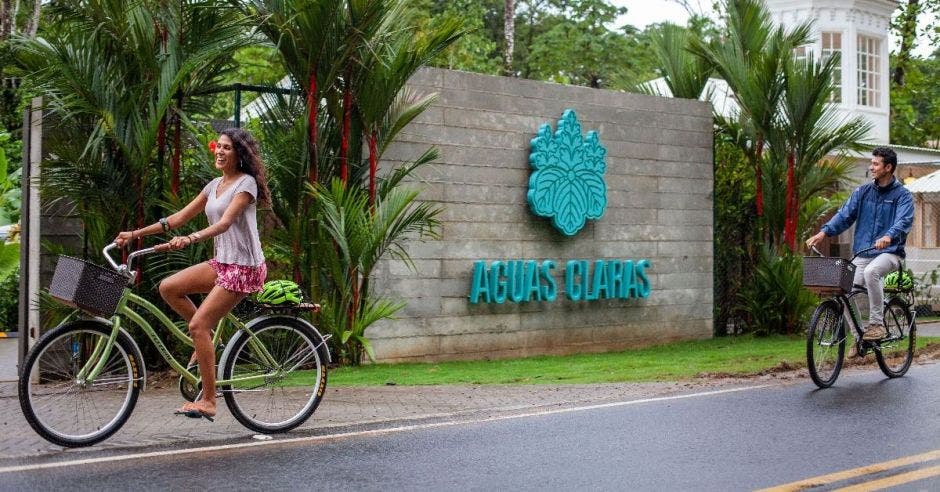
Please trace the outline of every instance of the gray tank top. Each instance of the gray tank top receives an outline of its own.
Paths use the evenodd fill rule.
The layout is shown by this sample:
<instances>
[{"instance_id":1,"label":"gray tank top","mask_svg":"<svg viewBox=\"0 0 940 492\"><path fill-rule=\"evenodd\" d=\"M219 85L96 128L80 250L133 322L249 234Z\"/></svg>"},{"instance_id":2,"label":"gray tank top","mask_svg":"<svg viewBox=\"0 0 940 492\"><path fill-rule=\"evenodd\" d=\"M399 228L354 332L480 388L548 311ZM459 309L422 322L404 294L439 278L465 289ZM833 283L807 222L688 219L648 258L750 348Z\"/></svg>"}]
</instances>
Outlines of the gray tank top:
<instances>
[{"instance_id":1,"label":"gray tank top","mask_svg":"<svg viewBox=\"0 0 940 492\"><path fill-rule=\"evenodd\" d=\"M221 263L248 266L257 266L265 262L262 251L257 226L257 183L251 175L245 174L239 178L237 182L225 189L216 197L216 192L221 181L221 177L213 179L202 189L208 200L204 209L211 226L219 221L237 193L244 192L251 194L252 201L242 214L236 218L227 231L214 237L214 259Z\"/></svg>"}]
</instances>

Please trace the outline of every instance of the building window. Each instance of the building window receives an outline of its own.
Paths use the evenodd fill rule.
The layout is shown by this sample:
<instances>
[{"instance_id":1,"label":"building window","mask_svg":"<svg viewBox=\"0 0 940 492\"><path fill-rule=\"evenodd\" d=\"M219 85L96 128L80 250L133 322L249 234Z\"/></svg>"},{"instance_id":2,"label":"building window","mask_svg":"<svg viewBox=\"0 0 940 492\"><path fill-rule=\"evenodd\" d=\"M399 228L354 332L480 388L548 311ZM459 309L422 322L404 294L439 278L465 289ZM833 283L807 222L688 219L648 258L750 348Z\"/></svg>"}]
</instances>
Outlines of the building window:
<instances>
[{"instance_id":1,"label":"building window","mask_svg":"<svg viewBox=\"0 0 940 492\"><path fill-rule=\"evenodd\" d=\"M832 80L833 90L830 96L829 102L838 103L842 103L842 65L841 56L842 52L841 39L841 33L835 32L823 32L821 36L822 38L822 48L821 53L823 63L834 55L840 57L832 72Z\"/></svg>"},{"instance_id":2,"label":"building window","mask_svg":"<svg viewBox=\"0 0 940 492\"><path fill-rule=\"evenodd\" d=\"M800 46L793 49L793 56L796 61L802 62L806 60L807 56L808 50L806 46Z\"/></svg>"},{"instance_id":3,"label":"building window","mask_svg":"<svg viewBox=\"0 0 940 492\"><path fill-rule=\"evenodd\" d=\"M881 89L880 85L881 73L880 39L858 35L858 104L862 106L880 107L880 99Z\"/></svg>"}]
</instances>

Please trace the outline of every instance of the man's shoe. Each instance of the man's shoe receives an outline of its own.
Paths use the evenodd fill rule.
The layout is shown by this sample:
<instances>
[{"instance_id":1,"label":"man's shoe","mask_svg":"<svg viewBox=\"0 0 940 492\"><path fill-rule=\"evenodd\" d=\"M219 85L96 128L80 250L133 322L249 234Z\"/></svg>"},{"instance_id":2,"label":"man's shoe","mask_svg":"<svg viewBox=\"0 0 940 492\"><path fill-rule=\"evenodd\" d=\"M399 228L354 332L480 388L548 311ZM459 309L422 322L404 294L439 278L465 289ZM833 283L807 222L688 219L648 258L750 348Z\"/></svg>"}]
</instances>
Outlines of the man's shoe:
<instances>
[{"instance_id":1,"label":"man's shoe","mask_svg":"<svg viewBox=\"0 0 940 492\"><path fill-rule=\"evenodd\" d=\"M871 324L868 328L863 335L862 339L866 341L878 341L886 336L886 331L884 326L880 324Z\"/></svg>"}]
</instances>

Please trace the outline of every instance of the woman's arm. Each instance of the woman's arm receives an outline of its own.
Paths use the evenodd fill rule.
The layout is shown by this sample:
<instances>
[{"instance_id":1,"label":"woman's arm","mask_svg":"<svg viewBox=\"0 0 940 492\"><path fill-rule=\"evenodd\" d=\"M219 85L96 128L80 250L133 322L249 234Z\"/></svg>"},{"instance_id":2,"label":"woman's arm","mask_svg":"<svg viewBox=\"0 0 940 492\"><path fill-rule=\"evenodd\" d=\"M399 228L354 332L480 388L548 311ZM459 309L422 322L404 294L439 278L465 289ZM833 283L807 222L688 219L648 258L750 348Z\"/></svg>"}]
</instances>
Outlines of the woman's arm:
<instances>
[{"instance_id":1,"label":"woman's arm","mask_svg":"<svg viewBox=\"0 0 940 492\"><path fill-rule=\"evenodd\" d=\"M222 218L214 224L187 236L191 243L196 242L213 237L226 232L237 217L244 213L245 209L254 201L254 197L248 192L238 192L233 198L231 202L223 214Z\"/></svg>"},{"instance_id":2,"label":"woman's arm","mask_svg":"<svg viewBox=\"0 0 940 492\"><path fill-rule=\"evenodd\" d=\"M207 203L207 198L204 193L200 192L186 207L165 219L167 226L166 230L170 230L182 226L198 214L203 211ZM164 232L164 227L161 221L136 230L120 232L113 242L122 247L127 241L131 241L137 238Z\"/></svg>"}]
</instances>

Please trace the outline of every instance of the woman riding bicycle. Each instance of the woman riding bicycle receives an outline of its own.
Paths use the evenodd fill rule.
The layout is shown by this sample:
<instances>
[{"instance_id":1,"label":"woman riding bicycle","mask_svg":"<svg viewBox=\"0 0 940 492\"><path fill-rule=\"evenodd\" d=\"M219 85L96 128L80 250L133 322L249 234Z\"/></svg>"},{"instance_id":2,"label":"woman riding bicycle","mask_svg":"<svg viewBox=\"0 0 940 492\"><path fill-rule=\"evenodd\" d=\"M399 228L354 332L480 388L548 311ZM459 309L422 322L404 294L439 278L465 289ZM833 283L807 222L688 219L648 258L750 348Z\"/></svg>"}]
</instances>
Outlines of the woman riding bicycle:
<instances>
[{"instance_id":1,"label":"woman riding bicycle","mask_svg":"<svg viewBox=\"0 0 940 492\"><path fill-rule=\"evenodd\" d=\"M257 203L267 204L270 196L265 179L265 170L256 141L248 132L239 128L230 128L221 132L215 147L215 166L223 174L208 183L199 195L180 211L144 228L119 233L114 241L121 246L140 237L168 231L182 226L202 211L206 213L210 226L187 236L175 236L167 244L168 250L178 250L203 240L214 238L214 257L209 261L194 265L173 274L162 281L158 290L166 303L187 322L202 380L202 396L200 400L186 403L176 412L194 418L206 417L211 420L216 415L215 368L215 352L212 341L212 328L248 294L261 290L266 277L266 268L257 227ZM189 294L208 294L198 307L189 299Z\"/></svg>"}]
</instances>

